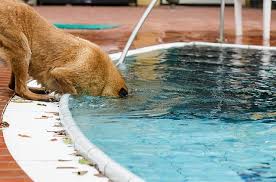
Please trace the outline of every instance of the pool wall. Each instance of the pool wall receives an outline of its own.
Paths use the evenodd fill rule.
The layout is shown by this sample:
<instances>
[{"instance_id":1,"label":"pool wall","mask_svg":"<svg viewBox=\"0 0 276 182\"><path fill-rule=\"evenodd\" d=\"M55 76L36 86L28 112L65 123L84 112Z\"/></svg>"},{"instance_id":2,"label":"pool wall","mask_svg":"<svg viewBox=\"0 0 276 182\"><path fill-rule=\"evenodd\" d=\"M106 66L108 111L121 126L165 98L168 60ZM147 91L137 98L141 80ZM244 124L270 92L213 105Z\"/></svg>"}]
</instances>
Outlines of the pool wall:
<instances>
[{"instance_id":1,"label":"pool wall","mask_svg":"<svg viewBox=\"0 0 276 182\"><path fill-rule=\"evenodd\" d=\"M66 94L61 97L60 103L60 113L61 121L65 128L67 133L71 138L75 148L77 150L85 157L93 163L97 167L100 172L106 176L111 180L115 182L141 182L145 181L129 171L113 160L103 152L95 145L88 140L82 133L76 124L70 112L68 103L70 94ZM193 46L203 46L220 47L239 48L246 49L269 50L276 50L276 47L270 47L250 45L225 44L219 43L194 42L186 43L178 42L178 43L163 44L147 47L129 51L128 56L152 51L162 49L166 49L174 47ZM111 60L116 60L120 58L121 53L116 53L109 56L113 59Z\"/></svg>"}]
</instances>

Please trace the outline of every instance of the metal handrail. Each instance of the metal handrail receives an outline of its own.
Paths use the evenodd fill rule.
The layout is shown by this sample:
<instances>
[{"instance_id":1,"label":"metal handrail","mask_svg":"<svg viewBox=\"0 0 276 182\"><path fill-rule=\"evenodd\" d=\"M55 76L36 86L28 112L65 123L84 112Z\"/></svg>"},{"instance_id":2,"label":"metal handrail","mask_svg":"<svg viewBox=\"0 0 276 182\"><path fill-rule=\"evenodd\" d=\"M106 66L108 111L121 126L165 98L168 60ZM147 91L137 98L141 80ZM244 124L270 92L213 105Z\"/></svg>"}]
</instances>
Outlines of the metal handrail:
<instances>
[{"instance_id":1,"label":"metal handrail","mask_svg":"<svg viewBox=\"0 0 276 182\"><path fill-rule=\"evenodd\" d=\"M148 6L142 17L141 17L139 21L132 32L132 33L122 53L119 60L116 64L116 66L117 66L123 63L130 47L132 44L137 34L151 11L158 0L152 0L150 4ZM219 40L220 42L224 42L224 16L225 4L225 0L221 0L220 18L220 36Z\"/></svg>"},{"instance_id":2,"label":"metal handrail","mask_svg":"<svg viewBox=\"0 0 276 182\"><path fill-rule=\"evenodd\" d=\"M219 30L220 28L219 42L222 42L220 43L224 42L224 19L225 5L225 0L221 0L220 15L220 26Z\"/></svg>"},{"instance_id":3,"label":"metal handrail","mask_svg":"<svg viewBox=\"0 0 276 182\"><path fill-rule=\"evenodd\" d=\"M139 21L132 32L132 33L125 47L119 60L116 64L116 66L117 66L123 63L128 51L134 40L136 36L149 14L158 0L152 0L150 4L148 6L143 15L140 19Z\"/></svg>"}]
</instances>

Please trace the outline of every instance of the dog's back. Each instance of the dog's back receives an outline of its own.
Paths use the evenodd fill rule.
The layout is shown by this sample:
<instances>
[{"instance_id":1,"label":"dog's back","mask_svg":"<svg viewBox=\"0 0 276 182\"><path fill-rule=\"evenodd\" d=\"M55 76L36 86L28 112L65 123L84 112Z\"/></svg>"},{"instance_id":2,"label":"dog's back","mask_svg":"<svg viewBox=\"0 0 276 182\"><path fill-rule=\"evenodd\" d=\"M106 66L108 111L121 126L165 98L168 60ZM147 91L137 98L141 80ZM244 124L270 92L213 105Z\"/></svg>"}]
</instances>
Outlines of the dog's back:
<instances>
[{"instance_id":1,"label":"dog's back","mask_svg":"<svg viewBox=\"0 0 276 182\"><path fill-rule=\"evenodd\" d=\"M0 58L5 61L6 61L8 60L8 56L5 51L1 51L1 47L3 47L5 43L6 44L7 44L12 41L8 38L4 36L3 37L4 32L9 31L13 29L16 29L16 25L15 20L16 19L12 18L14 13L13 11L18 4L20 4L21 5L19 1L17 0L1 0L0 7Z\"/></svg>"},{"instance_id":2,"label":"dog's back","mask_svg":"<svg viewBox=\"0 0 276 182\"><path fill-rule=\"evenodd\" d=\"M15 90L17 94L28 99L39 100L51 100L50 96L41 95L32 93L25 84L29 74L31 76L48 89L58 91L62 93L80 94L85 93L92 95L105 95L114 96L123 95L120 93L127 93L127 89L124 80L111 61L107 54L98 47L92 43L73 36L55 27L38 14L34 9L27 5L16 0L0 0L0 57L11 62L13 80L10 88Z\"/></svg>"},{"instance_id":3,"label":"dog's back","mask_svg":"<svg viewBox=\"0 0 276 182\"><path fill-rule=\"evenodd\" d=\"M19 0L2 0L3 2L7 1L5 2L14 2L12 3L17 2L23 2Z\"/></svg>"}]
</instances>

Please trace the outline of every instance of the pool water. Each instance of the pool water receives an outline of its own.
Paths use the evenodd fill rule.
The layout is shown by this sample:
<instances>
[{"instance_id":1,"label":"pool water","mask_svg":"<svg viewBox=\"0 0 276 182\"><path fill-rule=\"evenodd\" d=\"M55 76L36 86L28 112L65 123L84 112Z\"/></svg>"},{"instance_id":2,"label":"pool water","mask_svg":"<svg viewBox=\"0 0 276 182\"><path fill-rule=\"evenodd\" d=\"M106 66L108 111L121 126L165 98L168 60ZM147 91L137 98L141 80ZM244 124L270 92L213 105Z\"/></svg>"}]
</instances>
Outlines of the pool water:
<instances>
[{"instance_id":1,"label":"pool water","mask_svg":"<svg viewBox=\"0 0 276 182\"><path fill-rule=\"evenodd\" d=\"M276 52L244 49L221 48L201 46L188 46L180 48L175 48L142 54L128 58L126 68L123 72L126 78L131 95L126 99L95 97L81 97L69 99L70 109L77 124L86 137L113 159L132 172L149 182L236 182L240 181L251 182L276 182Z\"/></svg>"}]
</instances>

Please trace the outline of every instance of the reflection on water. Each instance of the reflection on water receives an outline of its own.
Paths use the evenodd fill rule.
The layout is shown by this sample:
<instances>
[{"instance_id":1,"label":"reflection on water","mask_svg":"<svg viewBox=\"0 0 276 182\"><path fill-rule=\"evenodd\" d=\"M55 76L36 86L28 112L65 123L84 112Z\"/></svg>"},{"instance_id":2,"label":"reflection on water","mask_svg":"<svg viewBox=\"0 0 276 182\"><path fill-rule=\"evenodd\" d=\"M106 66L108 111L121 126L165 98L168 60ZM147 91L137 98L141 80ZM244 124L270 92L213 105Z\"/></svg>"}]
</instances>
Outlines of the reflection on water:
<instances>
[{"instance_id":1,"label":"reflection on water","mask_svg":"<svg viewBox=\"0 0 276 182\"><path fill-rule=\"evenodd\" d=\"M200 46L192 47L176 48L164 51L157 51L128 58L127 63L127 68L124 72L130 91L130 96L126 99L91 97L70 98L72 114L84 134L110 156L138 175L149 181L159 182L178 181L276 181L276 126L275 122L276 114L276 89L275 85L276 65L276 52L223 48L216 48Z\"/></svg>"}]
</instances>

